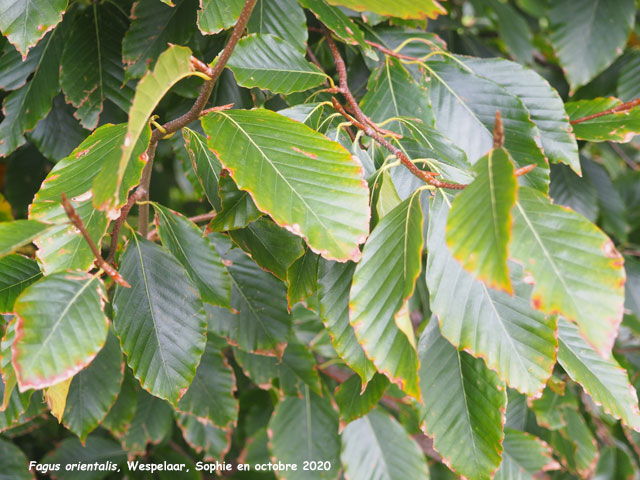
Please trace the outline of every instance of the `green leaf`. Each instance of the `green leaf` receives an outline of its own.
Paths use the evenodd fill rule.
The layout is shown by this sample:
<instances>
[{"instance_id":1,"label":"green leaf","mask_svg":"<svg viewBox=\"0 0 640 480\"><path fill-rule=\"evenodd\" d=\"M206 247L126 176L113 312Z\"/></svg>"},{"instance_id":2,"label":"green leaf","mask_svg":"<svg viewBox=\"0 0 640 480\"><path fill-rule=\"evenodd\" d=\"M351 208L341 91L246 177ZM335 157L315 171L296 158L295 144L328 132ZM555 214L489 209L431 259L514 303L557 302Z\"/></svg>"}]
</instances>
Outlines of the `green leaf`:
<instances>
[{"instance_id":1,"label":"green leaf","mask_svg":"<svg viewBox=\"0 0 640 480\"><path fill-rule=\"evenodd\" d=\"M64 473L65 480L99 480L109 475L109 471L66 470L67 465L77 465L77 463L93 465L96 462L107 465L109 464L124 465L127 457L120 444L110 439L101 437L97 435L92 435L87 438L83 445L79 439L73 437L63 440L58 447L43 458L42 463L59 464L61 469Z\"/></svg>"},{"instance_id":2,"label":"green leaf","mask_svg":"<svg viewBox=\"0 0 640 480\"><path fill-rule=\"evenodd\" d=\"M292 308L296 303L301 302L312 296L317 289L317 274L318 264L320 257L308 249L305 249L305 253L294 262L289 268L287 272L287 296L289 308Z\"/></svg>"},{"instance_id":3,"label":"green leaf","mask_svg":"<svg viewBox=\"0 0 640 480\"><path fill-rule=\"evenodd\" d=\"M269 219L263 217L252 222L245 228L229 231L229 237L249 255L253 260L264 269L283 281L287 280L287 271L294 262L303 255L304 251L301 239L278 226Z\"/></svg>"},{"instance_id":4,"label":"green leaf","mask_svg":"<svg viewBox=\"0 0 640 480\"><path fill-rule=\"evenodd\" d=\"M473 182L455 197L447 221L446 242L452 254L462 265L464 269L491 288L514 294L507 266L508 246L511 235L512 218L511 210L516 201L517 183L511 158L506 150L501 148L492 150L475 164L473 169L477 176Z\"/></svg>"},{"instance_id":5,"label":"green leaf","mask_svg":"<svg viewBox=\"0 0 640 480\"><path fill-rule=\"evenodd\" d=\"M29 49L39 42L43 36L60 22L67 6L67 0L1 0L0 9L4 14L0 17L0 30L25 58Z\"/></svg>"},{"instance_id":6,"label":"green leaf","mask_svg":"<svg viewBox=\"0 0 640 480\"><path fill-rule=\"evenodd\" d=\"M26 456L21 449L10 441L0 437L0 480L29 480L34 478L28 467L29 462Z\"/></svg>"},{"instance_id":7,"label":"green leaf","mask_svg":"<svg viewBox=\"0 0 640 480\"><path fill-rule=\"evenodd\" d=\"M329 470L307 471L299 469L287 472L287 478L291 480L304 479L315 480L319 479L323 480L336 479L340 466L340 439L338 435L338 415L333 408L328 397L321 397L306 388L302 397L286 397L278 403L269 423L268 429L270 440L270 450L273 456L283 463L290 463L302 465L304 461L317 461L330 462Z\"/></svg>"},{"instance_id":8,"label":"green leaf","mask_svg":"<svg viewBox=\"0 0 640 480\"><path fill-rule=\"evenodd\" d=\"M172 8L158 3L157 0L141 0L134 4L131 13L132 22L123 39L122 44L123 61L126 69L125 79L142 77L146 70L152 68L156 60L166 49L168 44L185 45L193 34L192 26L196 24L196 10L198 2L194 0L176 0L176 6Z\"/></svg>"},{"instance_id":9,"label":"green leaf","mask_svg":"<svg viewBox=\"0 0 640 480\"><path fill-rule=\"evenodd\" d=\"M437 316L443 336L456 347L484 360L489 368L498 373L499 377L511 386L526 394L535 396L541 393L555 365L557 345L555 316L547 316L533 309L530 304L530 289L522 280L522 269L512 268L514 295L490 289L483 283L472 277L452 256L445 243L445 228L450 202L449 197L438 194L432 202L430 209L427 249L429 253L427 260L426 279L430 294L430 307Z\"/></svg>"},{"instance_id":10,"label":"green leaf","mask_svg":"<svg viewBox=\"0 0 640 480\"><path fill-rule=\"evenodd\" d=\"M207 226L208 230L216 232L238 229L246 227L252 222L260 218L262 214L257 208L249 192L243 190L239 190L235 182L228 175L219 177L219 194L221 205L221 209Z\"/></svg>"},{"instance_id":11,"label":"green leaf","mask_svg":"<svg viewBox=\"0 0 640 480\"><path fill-rule=\"evenodd\" d=\"M505 136L504 147L514 160L518 168L532 164L538 165L532 172L521 178L524 183L545 192L548 190L549 176L548 163L542 151L535 141L540 135L540 131L532 121L529 112L523 102L504 87L476 74L471 69L446 61L430 61L425 64L430 77L429 92L436 119L437 128L465 151L470 162L474 164L492 148L495 116L497 111L501 111Z\"/></svg>"},{"instance_id":12,"label":"green leaf","mask_svg":"<svg viewBox=\"0 0 640 480\"><path fill-rule=\"evenodd\" d=\"M31 284L41 277L41 273L37 263L32 259L16 254L12 254L0 259L0 313L8 313L13 311L14 302L20 293Z\"/></svg>"},{"instance_id":13,"label":"green leaf","mask_svg":"<svg viewBox=\"0 0 640 480\"><path fill-rule=\"evenodd\" d=\"M67 99L78 111L74 114L85 128L92 129L96 127L103 108L103 103L107 97L126 112L133 97L133 88L124 82L124 69L122 63L122 39L128 27L128 20L123 11L118 6L108 3L94 4L75 19L62 56L60 77L61 85Z\"/></svg>"},{"instance_id":14,"label":"green leaf","mask_svg":"<svg viewBox=\"0 0 640 480\"><path fill-rule=\"evenodd\" d=\"M362 110L375 122L380 122L395 117L408 117L418 119L426 125L433 126L434 118L428 94L426 88L415 81L399 60L392 57L386 57L384 62L372 72L367 85L367 93L361 101ZM400 133L406 134L406 130L400 122ZM395 125L396 121L390 124Z\"/></svg>"},{"instance_id":15,"label":"green leaf","mask_svg":"<svg viewBox=\"0 0 640 480\"><path fill-rule=\"evenodd\" d=\"M505 434L503 445L504 449L502 463L494 478L496 480L533 480L538 472L559 469L560 465L553 459L551 448L545 442L530 434L513 429L507 428Z\"/></svg>"},{"instance_id":16,"label":"green leaf","mask_svg":"<svg viewBox=\"0 0 640 480\"><path fill-rule=\"evenodd\" d=\"M158 232L163 244L178 260L185 268L189 276L200 293L203 302L230 308L231 280L219 254L208 238L202 236L202 232L198 226L180 214L158 204L153 203L158 221Z\"/></svg>"},{"instance_id":17,"label":"green leaf","mask_svg":"<svg viewBox=\"0 0 640 480\"><path fill-rule=\"evenodd\" d=\"M341 434L342 442L341 460L345 470L345 477L354 480L368 480L375 478L395 479L399 480L413 478L429 479L429 471L423 451L415 440L411 438L403 426L390 415L379 409L374 409L367 415L350 423Z\"/></svg>"},{"instance_id":18,"label":"green leaf","mask_svg":"<svg viewBox=\"0 0 640 480\"><path fill-rule=\"evenodd\" d=\"M206 320L201 302L185 270L175 258L159 246L136 235L132 237L121 261L120 273L132 285L131 289L117 285L113 300L115 330L135 376L139 379L143 387L156 396L166 399L175 406L193 380L206 343Z\"/></svg>"},{"instance_id":19,"label":"green leaf","mask_svg":"<svg viewBox=\"0 0 640 480\"><path fill-rule=\"evenodd\" d=\"M622 316L624 297L624 271L622 258L606 235L583 217L563 207L552 205L547 198L538 191L522 186L518 194L518 200L514 209L513 237L510 246L510 255L522 264L535 280L532 299L533 306L544 313L553 314L558 313L577 324L582 335L604 356L608 356L613 345Z\"/></svg>"},{"instance_id":20,"label":"green leaf","mask_svg":"<svg viewBox=\"0 0 640 480\"><path fill-rule=\"evenodd\" d=\"M117 337L110 332L103 348L89 365L74 376L68 390L62 422L68 429L74 433L84 442L88 434L95 429L104 418L115 401L121 387L124 365L122 361L122 355Z\"/></svg>"},{"instance_id":21,"label":"green leaf","mask_svg":"<svg viewBox=\"0 0 640 480\"><path fill-rule=\"evenodd\" d=\"M227 430L217 427L206 420L199 419L193 415L185 414L180 414L177 420L177 425L181 430L185 441L198 453L203 453L205 461L214 462L223 458L231 446L231 436L232 430Z\"/></svg>"},{"instance_id":22,"label":"green leaf","mask_svg":"<svg viewBox=\"0 0 640 480\"><path fill-rule=\"evenodd\" d=\"M349 291L356 266L353 262L342 263L331 262L321 259L318 266L318 294L321 320L329 333L334 347L341 359L360 376L365 385L370 381L376 372L375 366L366 356L363 349L355 335L354 330L349 321Z\"/></svg>"},{"instance_id":23,"label":"green leaf","mask_svg":"<svg viewBox=\"0 0 640 480\"><path fill-rule=\"evenodd\" d=\"M558 361L573 380L579 383L598 405L602 406L606 412L622 420L626 425L640 432L640 413L636 391L630 384L627 372L619 366L615 360L603 358L587 344L580 335L576 326L563 319L559 319L559 340Z\"/></svg>"},{"instance_id":24,"label":"green leaf","mask_svg":"<svg viewBox=\"0 0 640 480\"><path fill-rule=\"evenodd\" d=\"M363 31L344 13L338 8L328 5L325 0L299 0L299 3L305 8L309 9L317 18L320 22L326 26L342 40L347 43L360 46L367 56L373 60L378 60L378 56L369 45L365 43L365 39Z\"/></svg>"},{"instance_id":25,"label":"green leaf","mask_svg":"<svg viewBox=\"0 0 640 480\"><path fill-rule=\"evenodd\" d=\"M12 92L4 98L2 111L5 117L0 124L0 157L5 157L26 142L23 136L25 131L32 130L41 119L45 117L51 108L52 101L59 90L59 65L65 38L61 28L57 28L42 41L43 46L30 81L20 88ZM23 3L30 3L35 0L22 0L13 4L17 6ZM8 5L1 5L0 10L7 13ZM3 0L4 3L12 0ZM6 13L2 18L7 18Z\"/></svg>"},{"instance_id":26,"label":"green leaf","mask_svg":"<svg viewBox=\"0 0 640 480\"><path fill-rule=\"evenodd\" d=\"M636 107L630 110L613 113L577 123L573 127L578 139L595 142L612 141L620 143L630 142L634 137L640 133L640 107ZM566 109L572 121L584 118L619 106L623 103L615 97L607 97L588 100L582 100L565 104Z\"/></svg>"},{"instance_id":27,"label":"green leaf","mask_svg":"<svg viewBox=\"0 0 640 480\"><path fill-rule=\"evenodd\" d=\"M224 29L234 26L238 19L242 10L244 4L244 0L229 0L221 2L220 0L201 0L198 12L197 22L199 30L204 34L214 34L219 32Z\"/></svg>"},{"instance_id":28,"label":"green leaf","mask_svg":"<svg viewBox=\"0 0 640 480\"><path fill-rule=\"evenodd\" d=\"M21 392L30 388L39 389L50 386L70 378L89 364L104 345L107 334L107 319L102 310L105 299L104 287L99 277L76 272L50 274L28 287L17 299L14 306L17 318L16 337L12 347L12 359Z\"/></svg>"},{"instance_id":29,"label":"green leaf","mask_svg":"<svg viewBox=\"0 0 640 480\"><path fill-rule=\"evenodd\" d=\"M233 396L236 389L235 377L231 368L219 348L210 340L207 344L194 378L190 386L178 404L178 411L191 414L201 421L207 420L217 427L227 430L236 425L238 414L238 400Z\"/></svg>"},{"instance_id":30,"label":"green leaf","mask_svg":"<svg viewBox=\"0 0 640 480\"><path fill-rule=\"evenodd\" d=\"M551 33L550 38L572 90L586 84L609 66L622 52L634 24L636 6L634 0L560 0L554 2L549 12Z\"/></svg>"},{"instance_id":31,"label":"green leaf","mask_svg":"<svg viewBox=\"0 0 640 480\"><path fill-rule=\"evenodd\" d=\"M173 411L170 404L165 401L150 394L141 389L138 391L136 412L121 440L122 445L129 455L141 455L145 454L147 444L158 444L171 434L173 419Z\"/></svg>"},{"instance_id":32,"label":"green leaf","mask_svg":"<svg viewBox=\"0 0 640 480\"><path fill-rule=\"evenodd\" d=\"M434 19L439 15L447 13L446 9L436 0L398 0L391 3L386 0L327 0L331 5L340 5L356 11L369 11L384 16L390 16L408 19L421 19L430 18Z\"/></svg>"},{"instance_id":33,"label":"green leaf","mask_svg":"<svg viewBox=\"0 0 640 480\"><path fill-rule=\"evenodd\" d=\"M63 94L58 94L53 100L53 105L46 117L39 121L31 132L27 132L27 137L32 144L48 159L56 163L66 157L88 136L89 132L82 127L78 121L73 115L75 110L72 106L65 103Z\"/></svg>"},{"instance_id":34,"label":"green leaf","mask_svg":"<svg viewBox=\"0 0 640 480\"><path fill-rule=\"evenodd\" d=\"M306 50L308 34L305 15L303 10L296 0L259 0L254 8L247 27L249 33L256 33L263 34L270 33L282 39L298 51L303 54Z\"/></svg>"},{"instance_id":35,"label":"green leaf","mask_svg":"<svg viewBox=\"0 0 640 480\"><path fill-rule=\"evenodd\" d=\"M286 291L284 285L277 278L263 270L239 249L235 249L224 255L232 281L231 308L239 313L235 314L223 309L208 308L209 316L209 329L227 338L234 344L246 351L282 357L291 327L291 317L287 309Z\"/></svg>"},{"instance_id":36,"label":"green leaf","mask_svg":"<svg viewBox=\"0 0 640 480\"><path fill-rule=\"evenodd\" d=\"M623 102L630 101L636 98L640 97L640 87L636 80L640 74L640 51L635 50L630 53L628 62L622 66L617 83L617 94Z\"/></svg>"},{"instance_id":37,"label":"green leaf","mask_svg":"<svg viewBox=\"0 0 640 480\"><path fill-rule=\"evenodd\" d=\"M553 200L554 204L566 206L579 213L592 222L596 221L599 212L598 203L598 196L594 186L590 181L588 177L581 178L576 175L568 168L561 165L551 165L551 181L549 194Z\"/></svg>"},{"instance_id":38,"label":"green leaf","mask_svg":"<svg viewBox=\"0 0 640 480\"><path fill-rule=\"evenodd\" d=\"M8 222L0 222L0 257L10 254L22 246L31 243L37 237L47 231L50 227L48 224L33 220L16 220Z\"/></svg>"},{"instance_id":39,"label":"green leaf","mask_svg":"<svg viewBox=\"0 0 640 480\"><path fill-rule=\"evenodd\" d=\"M250 192L259 210L270 214L277 224L304 238L312 250L328 259L343 260L360 258L359 245L366 236L369 216L368 203L368 190L362 176L362 167L344 148L304 125L267 110L213 112L201 120L208 137L209 145L217 154L221 162L231 173L239 188Z\"/></svg>"},{"instance_id":40,"label":"green leaf","mask_svg":"<svg viewBox=\"0 0 640 480\"><path fill-rule=\"evenodd\" d=\"M233 72L238 84L248 88L256 87L276 93L288 94L307 90L323 83L327 77L319 68L309 62L292 46L278 37L268 34L253 34L241 39L228 62L228 66Z\"/></svg>"},{"instance_id":41,"label":"green leaf","mask_svg":"<svg viewBox=\"0 0 640 480\"><path fill-rule=\"evenodd\" d=\"M501 463L504 419L507 398L505 389L494 372L488 371L482 361L456 349L441 336L436 322L431 321L424 330L419 342L420 372L420 382L424 400L424 407L422 411L422 427L426 434L434 438L434 447L448 466L458 474L474 480L490 479Z\"/></svg>"},{"instance_id":42,"label":"green leaf","mask_svg":"<svg viewBox=\"0 0 640 480\"><path fill-rule=\"evenodd\" d=\"M136 412L137 404L137 395L138 383L129 369L125 367L124 376L121 387L116 400L102 421L102 426L110 431L114 436L119 437L123 435Z\"/></svg>"},{"instance_id":43,"label":"green leaf","mask_svg":"<svg viewBox=\"0 0 640 480\"><path fill-rule=\"evenodd\" d=\"M260 389L268 390L273 387L272 380L279 375L278 359L271 356L259 355L244 351L234 347L233 346L234 358L246 376Z\"/></svg>"},{"instance_id":44,"label":"green leaf","mask_svg":"<svg viewBox=\"0 0 640 480\"><path fill-rule=\"evenodd\" d=\"M14 90L23 86L27 81L28 77L32 74L36 67L37 63L41 56L42 50L46 42L41 43L29 51L29 53L24 59L12 44L8 42L4 42L4 47L0 52L0 89L8 91Z\"/></svg>"},{"instance_id":45,"label":"green leaf","mask_svg":"<svg viewBox=\"0 0 640 480\"><path fill-rule=\"evenodd\" d=\"M98 246L106 230L108 221L105 214L94 209L92 203L92 185L102 169L115 169L120 158L122 145L127 128L125 124L115 125L107 124L98 128L67 157L56 164L36 195L30 209L30 218L56 224L45 238L37 239L36 244L39 248L36 254L42 264L45 274L71 269L89 270L96 259L86 241L69 221L61 203L61 194L65 193L71 201L94 243ZM148 136L136 146L136 154L142 153L148 141Z\"/></svg>"},{"instance_id":46,"label":"green leaf","mask_svg":"<svg viewBox=\"0 0 640 480\"><path fill-rule=\"evenodd\" d=\"M289 340L283 356L281 364L279 366L281 387L286 395L304 395L303 387L307 386L318 395L322 396L322 387L314 355L306 345L300 342L293 334ZM295 383L294 387L290 388L290 383Z\"/></svg>"},{"instance_id":47,"label":"green leaf","mask_svg":"<svg viewBox=\"0 0 640 480\"><path fill-rule=\"evenodd\" d=\"M625 286L625 308L629 309L634 315L640 319L640 261L632 257L625 257L625 265L627 280Z\"/></svg>"},{"instance_id":48,"label":"green leaf","mask_svg":"<svg viewBox=\"0 0 640 480\"><path fill-rule=\"evenodd\" d=\"M485 0L485 3L489 5L494 12L497 18L497 27L498 33L507 50L515 59L524 64L531 62L534 53L533 36L527 20L512 5L496 0Z\"/></svg>"},{"instance_id":49,"label":"green leaf","mask_svg":"<svg viewBox=\"0 0 640 480\"><path fill-rule=\"evenodd\" d=\"M571 409L566 409L565 414L567 422L566 430L551 433L550 443L554 451L569 471L576 474L582 478L586 478L590 477L595 469L598 458L598 444L584 418L577 410Z\"/></svg>"},{"instance_id":50,"label":"green leaf","mask_svg":"<svg viewBox=\"0 0 640 480\"><path fill-rule=\"evenodd\" d=\"M545 154L551 163L564 163L568 165L580 176L581 170L576 139L561 97L555 89L540 75L533 70L516 63L503 59L480 59L464 57L460 57L464 64L477 74L499 84L522 102L529 112L531 119L539 129L540 135L540 141Z\"/></svg>"},{"instance_id":51,"label":"green leaf","mask_svg":"<svg viewBox=\"0 0 640 480\"><path fill-rule=\"evenodd\" d=\"M109 167L102 170L94 182L94 193L93 204L101 210L106 210L115 216L115 212L126 203L129 185L139 183L142 166L146 159L142 160L135 156L139 139L146 138L144 133L148 128L149 118L160 101L173 85L194 73L194 68L191 64L191 50L185 47L171 46L159 56L153 72L148 72L138 84L134 98L129 113L128 129L122 147L122 154L117 168ZM139 168L131 169L129 164L134 164Z\"/></svg>"},{"instance_id":52,"label":"green leaf","mask_svg":"<svg viewBox=\"0 0 640 480\"><path fill-rule=\"evenodd\" d=\"M185 148L190 158L199 181L210 203L218 213L222 210L222 206L219 194L219 184L222 167L213 153L208 149L206 138L199 133L185 127L182 131L184 139Z\"/></svg>"},{"instance_id":53,"label":"green leaf","mask_svg":"<svg viewBox=\"0 0 640 480\"><path fill-rule=\"evenodd\" d=\"M342 430L346 425L370 412L378 403L384 394L389 384L388 378L381 374L376 373L363 390L361 378L357 375L353 375L337 387L335 393L335 399L340 411L340 425Z\"/></svg>"},{"instance_id":54,"label":"green leaf","mask_svg":"<svg viewBox=\"0 0 640 480\"><path fill-rule=\"evenodd\" d=\"M421 269L423 215L420 204L420 191L418 191L395 208L379 222L365 245L361 262L356 267L350 292L349 305L349 321L366 355L376 365L377 369L408 394L419 400L420 396L417 373L418 361L415 344L397 324L396 315L413 292L416 279Z\"/></svg>"}]
</instances>

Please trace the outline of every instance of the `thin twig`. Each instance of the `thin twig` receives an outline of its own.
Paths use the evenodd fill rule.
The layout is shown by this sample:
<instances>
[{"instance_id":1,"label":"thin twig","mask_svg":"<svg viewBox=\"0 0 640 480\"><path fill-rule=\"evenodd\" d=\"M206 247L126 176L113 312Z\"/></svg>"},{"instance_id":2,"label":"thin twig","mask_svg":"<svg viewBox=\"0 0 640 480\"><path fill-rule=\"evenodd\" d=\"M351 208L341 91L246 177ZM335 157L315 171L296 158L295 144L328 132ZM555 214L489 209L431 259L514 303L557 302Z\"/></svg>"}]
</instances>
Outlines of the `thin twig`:
<instances>
[{"instance_id":1,"label":"thin twig","mask_svg":"<svg viewBox=\"0 0 640 480\"><path fill-rule=\"evenodd\" d=\"M199 118L200 114L206 105L213 90L215 84L225 67L232 53L243 34L257 0L246 0L239 18L225 47L213 67L209 68L201 62L192 60L192 65L199 70L204 67L204 73L211 79L204 83L196 100L190 110L181 116L162 125L162 129L157 129L153 131L147 152L148 158L142 177L141 186L146 195L143 199L147 201L156 147L160 139L175 132ZM149 209L147 203L140 206L139 217L139 232L146 237L148 231Z\"/></svg>"},{"instance_id":2,"label":"thin twig","mask_svg":"<svg viewBox=\"0 0 640 480\"><path fill-rule=\"evenodd\" d=\"M142 187L138 187L130 196L124 207L122 207L119 218L115 220L111 235L110 246L109 253L105 261L109 264L112 264L115 258L115 254L118 243L118 237L122 226L135 202L141 199L145 196Z\"/></svg>"},{"instance_id":3,"label":"thin twig","mask_svg":"<svg viewBox=\"0 0 640 480\"><path fill-rule=\"evenodd\" d=\"M573 120L570 123L573 125L604 116L617 113L625 112L634 108L635 107L640 105L640 98L633 99L634 100L620 104L610 109Z\"/></svg>"},{"instance_id":4,"label":"thin twig","mask_svg":"<svg viewBox=\"0 0 640 480\"><path fill-rule=\"evenodd\" d=\"M61 193L61 202L66 214L72 223L80 232L89 246L96 259L95 263L118 284L129 289L131 287L114 268L103 259L100 252L88 232L82 220L71 203L68 199L65 193Z\"/></svg>"},{"instance_id":5,"label":"thin twig","mask_svg":"<svg viewBox=\"0 0 640 480\"><path fill-rule=\"evenodd\" d=\"M631 169L636 171L640 170L640 165L630 158L619 145L614 142L607 142L612 149L616 152Z\"/></svg>"},{"instance_id":6,"label":"thin twig","mask_svg":"<svg viewBox=\"0 0 640 480\"><path fill-rule=\"evenodd\" d=\"M361 130L368 136L384 147L398 158L403 165L415 176L430 185L440 188L445 188L459 190L464 189L466 185L443 182L436 179L434 173L419 169L401 150L392 144L372 126L373 122L363 113L348 86L346 66L342 57L328 30L325 29L324 33L333 56L339 78L340 92L345 98L355 118L348 114L335 98L332 98L332 102L337 111L353 124L357 128Z\"/></svg>"},{"instance_id":7,"label":"thin twig","mask_svg":"<svg viewBox=\"0 0 640 480\"><path fill-rule=\"evenodd\" d=\"M217 214L217 212L209 212L209 213L197 215L192 217L187 218L192 222L197 223L208 221L214 218ZM154 229L147 234L147 239L151 241L155 239L157 235L157 229Z\"/></svg>"},{"instance_id":8,"label":"thin twig","mask_svg":"<svg viewBox=\"0 0 640 480\"><path fill-rule=\"evenodd\" d=\"M493 148L496 149L502 148L504 141L504 128L502 120L500 111L496 111L495 118L493 134Z\"/></svg>"}]
</instances>

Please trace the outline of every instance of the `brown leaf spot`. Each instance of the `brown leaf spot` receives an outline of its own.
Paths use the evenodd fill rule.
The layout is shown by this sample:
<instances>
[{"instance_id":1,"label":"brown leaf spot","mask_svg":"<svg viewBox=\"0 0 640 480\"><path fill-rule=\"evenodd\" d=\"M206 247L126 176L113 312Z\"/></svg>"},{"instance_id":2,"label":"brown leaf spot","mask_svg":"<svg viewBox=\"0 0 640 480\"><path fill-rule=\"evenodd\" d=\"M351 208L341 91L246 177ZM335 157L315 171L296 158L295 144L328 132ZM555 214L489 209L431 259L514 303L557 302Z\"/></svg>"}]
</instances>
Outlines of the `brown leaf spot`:
<instances>
[{"instance_id":1,"label":"brown leaf spot","mask_svg":"<svg viewBox=\"0 0 640 480\"><path fill-rule=\"evenodd\" d=\"M613 243L610 239L607 239L602 248L603 251L605 255L609 258L619 258L619 254L615 248L614 244Z\"/></svg>"},{"instance_id":2,"label":"brown leaf spot","mask_svg":"<svg viewBox=\"0 0 640 480\"><path fill-rule=\"evenodd\" d=\"M317 159L318 157L316 154L302 150L295 146L290 147L295 151L304 155L308 157L313 159Z\"/></svg>"}]
</instances>

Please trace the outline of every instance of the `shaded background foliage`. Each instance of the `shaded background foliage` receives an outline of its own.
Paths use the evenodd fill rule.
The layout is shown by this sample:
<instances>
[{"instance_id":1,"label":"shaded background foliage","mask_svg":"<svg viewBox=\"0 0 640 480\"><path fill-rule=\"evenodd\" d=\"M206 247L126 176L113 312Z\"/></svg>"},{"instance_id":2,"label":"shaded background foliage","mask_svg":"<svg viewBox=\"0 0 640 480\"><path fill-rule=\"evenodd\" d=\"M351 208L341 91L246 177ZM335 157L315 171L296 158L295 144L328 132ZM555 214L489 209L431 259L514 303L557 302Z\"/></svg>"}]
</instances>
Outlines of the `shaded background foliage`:
<instances>
[{"instance_id":1,"label":"shaded background foliage","mask_svg":"<svg viewBox=\"0 0 640 480\"><path fill-rule=\"evenodd\" d=\"M233 110L215 112L157 144L150 188L151 207L156 215L149 241L124 229L115 260L131 290L88 274L95 258L83 238L70 228L59 198L65 191L106 256L108 217L82 196L89 188L110 207L125 203L109 189L134 112L135 89L156 95L160 104L138 105L139 141L132 143L131 168L114 181L125 191L138 184L144 164L138 158L149 142L148 113L161 124L189 110L203 85L188 62L190 55L209 63L223 50L245 2L205 0L76 1L0 0L0 100L0 221L41 220L20 225L17 251L12 254L11 230L0 227L0 304L3 338L0 348L3 402L0 412L0 472L27 479L26 458L44 462L111 461L123 466L126 458L189 463L195 479L194 462L204 459L244 463L331 461L328 471L295 473L295 478L534 478L637 478L640 474L640 421L635 390L640 370L640 145L640 107L580 121L640 97L638 3L632 0L513 0L385 1L259 0L226 69L215 84L208 107L233 104ZM392 166L388 152L362 135L353 139L331 106L326 73L338 84L335 57L321 30L323 23L333 32L345 63L350 88L367 117L402 135L401 150L450 182L472 185L454 198L452 189L429 195L403 166ZM320 202L312 207L330 227L288 217L284 200L261 186L277 183L248 152L262 125L269 125L283 144L296 146L284 153L267 139L255 140L277 165L305 164ZM67 358L42 356L36 328L71 298L81 298L65 327ZM492 150L494 111L501 110L506 139ZM361 252L368 211L362 174L370 187L371 233ZM157 310L168 315L164 330L145 331ZM231 478L274 478L274 473L232 472ZM217 213L205 231L184 217L209 220L212 207ZM163 371L157 358L167 351L178 359ZM353 196L332 204L331 194L340 188ZM158 351L140 348L139 338L151 338ZM515 168L538 165L516 181ZM136 228L139 206L134 206L128 222ZM296 191L308 179L290 175ZM546 195L579 215L548 204ZM548 263L540 246L553 246ZM498 224L491 242L484 229ZM164 96L157 88L176 83ZM338 164L341 184L330 172ZM567 270L554 279L555 265ZM97 473L90 478L121 478ZM475 218L485 223L471 230ZM488 186L496 178L501 190Z\"/></svg>"}]
</instances>

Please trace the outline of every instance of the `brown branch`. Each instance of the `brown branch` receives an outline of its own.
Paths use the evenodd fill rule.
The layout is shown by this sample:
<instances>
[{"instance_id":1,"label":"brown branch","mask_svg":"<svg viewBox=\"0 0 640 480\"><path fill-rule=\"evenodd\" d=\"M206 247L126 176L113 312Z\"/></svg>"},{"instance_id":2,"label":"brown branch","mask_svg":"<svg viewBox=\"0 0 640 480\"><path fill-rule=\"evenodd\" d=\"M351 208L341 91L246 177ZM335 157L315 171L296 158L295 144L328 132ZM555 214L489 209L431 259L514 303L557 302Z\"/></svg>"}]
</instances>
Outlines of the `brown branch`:
<instances>
[{"instance_id":1,"label":"brown branch","mask_svg":"<svg viewBox=\"0 0 640 480\"><path fill-rule=\"evenodd\" d=\"M68 199L65 193L61 193L61 202L66 214L72 223L80 232L89 246L96 259L95 263L101 268L118 284L129 289L131 287L114 268L103 259L100 252L88 232L82 220L71 203Z\"/></svg>"},{"instance_id":2,"label":"brown branch","mask_svg":"<svg viewBox=\"0 0 640 480\"><path fill-rule=\"evenodd\" d=\"M378 43L367 40L365 40L365 43L377 49L386 55L401 59L412 61L418 61L421 59L396 52Z\"/></svg>"},{"instance_id":3,"label":"brown branch","mask_svg":"<svg viewBox=\"0 0 640 480\"><path fill-rule=\"evenodd\" d=\"M212 220L217 214L217 212L210 212L208 213L194 216L187 219L193 222L196 223ZM147 239L151 241L155 240L158 233L156 228L148 233Z\"/></svg>"},{"instance_id":4,"label":"brown branch","mask_svg":"<svg viewBox=\"0 0 640 480\"><path fill-rule=\"evenodd\" d=\"M410 159L398 148L392 144L373 126L373 122L363 113L348 86L346 66L342 57L328 30L324 29L324 33L333 56L339 78L340 92L345 98L355 118L348 114L335 98L331 98L334 108L357 128L361 130L369 137L373 139L389 151L415 176L430 185L440 188L445 188L459 190L464 189L467 185L448 183L435 179L436 174L422 170L412 163Z\"/></svg>"},{"instance_id":5,"label":"brown branch","mask_svg":"<svg viewBox=\"0 0 640 480\"><path fill-rule=\"evenodd\" d=\"M144 200L148 199L150 181L157 142L162 138L175 132L199 118L200 114L206 105L213 90L215 84L225 67L232 53L243 34L257 0L246 0L239 18L228 41L213 67L209 67L202 62L192 57L192 64L196 69L204 72L210 79L204 83L196 100L189 111L177 118L162 125L162 129L154 130L147 150L148 160L144 170L140 185L145 193ZM149 209L147 204L143 204L140 209L139 216L139 232L146 237L148 230L148 219Z\"/></svg>"},{"instance_id":6,"label":"brown branch","mask_svg":"<svg viewBox=\"0 0 640 480\"><path fill-rule=\"evenodd\" d=\"M639 165L627 155L621 147L617 143L613 142L607 142L617 155L619 155L623 160L631 169L636 171L640 170L640 165Z\"/></svg>"},{"instance_id":7,"label":"brown branch","mask_svg":"<svg viewBox=\"0 0 640 480\"><path fill-rule=\"evenodd\" d=\"M111 234L110 246L109 253L105 261L109 264L113 263L115 257L115 253L117 248L119 232L135 202L141 199L145 196L142 187L138 187L130 196L126 204L121 210L120 215L114 224Z\"/></svg>"},{"instance_id":8,"label":"brown branch","mask_svg":"<svg viewBox=\"0 0 640 480\"><path fill-rule=\"evenodd\" d=\"M571 121L570 123L573 125L604 116L617 113L625 112L634 108L635 107L640 105L640 97L633 100L616 106L610 109L580 118Z\"/></svg>"},{"instance_id":9,"label":"brown branch","mask_svg":"<svg viewBox=\"0 0 640 480\"><path fill-rule=\"evenodd\" d=\"M500 111L496 111L495 118L493 134L493 148L496 149L502 148L504 141L504 128L502 119Z\"/></svg>"}]
</instances>

